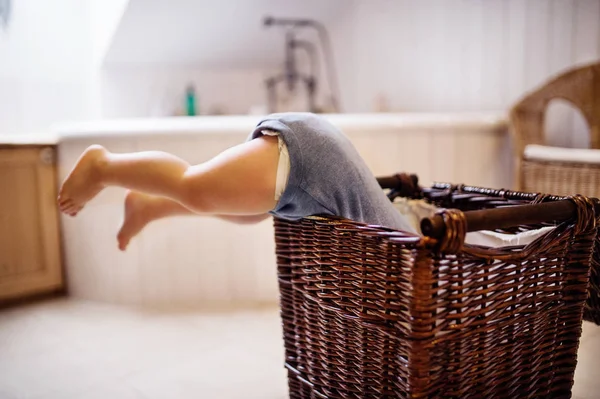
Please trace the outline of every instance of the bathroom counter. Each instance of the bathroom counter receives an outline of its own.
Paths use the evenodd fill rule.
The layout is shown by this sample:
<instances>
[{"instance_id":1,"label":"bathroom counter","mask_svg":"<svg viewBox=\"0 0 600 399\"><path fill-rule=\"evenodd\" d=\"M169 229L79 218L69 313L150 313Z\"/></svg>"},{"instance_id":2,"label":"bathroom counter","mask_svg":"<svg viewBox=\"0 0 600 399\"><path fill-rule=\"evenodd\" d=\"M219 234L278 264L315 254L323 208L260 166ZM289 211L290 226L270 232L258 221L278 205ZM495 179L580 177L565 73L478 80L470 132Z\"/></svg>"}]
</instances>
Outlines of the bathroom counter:
<instances>
[{"instance_id":1,"label":"bathroom counter","mask_svg":"<svg viewBox=\"0 0 600 399\"><path fill-rule=\"evenodd\" d=\"M0 146L52 146L58 144L58 136L55 134L15 134L13 135L0 135Z\"/></svg>"}]
</instances>

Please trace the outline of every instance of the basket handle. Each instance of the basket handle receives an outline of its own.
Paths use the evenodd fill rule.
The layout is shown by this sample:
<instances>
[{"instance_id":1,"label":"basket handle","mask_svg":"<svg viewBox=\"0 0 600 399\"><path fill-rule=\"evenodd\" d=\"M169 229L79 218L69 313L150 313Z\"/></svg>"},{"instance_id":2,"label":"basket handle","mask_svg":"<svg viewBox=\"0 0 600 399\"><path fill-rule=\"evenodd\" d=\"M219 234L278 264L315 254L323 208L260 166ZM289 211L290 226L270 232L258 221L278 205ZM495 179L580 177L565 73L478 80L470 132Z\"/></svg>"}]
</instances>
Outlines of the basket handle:
<instances>
[{"instance_id":1,"label":"basket handle","mask_svg":"<svg viewBox=\"0 0 600 399\"><path fill-rule=\"evenodd\" d=\"M558 223L579 217L579 207L573 199L562 200L532 205L525 205L509 206L500 208L470 211L464 212L466 223L466 231L470 232L482 230L491 230L512 227L520 225L535 224L553 222ZM432 238L440 239L445 236L446 228L446 224L442 215L437 214L431 217L422 219L421 224L421 230L423 234ZM600 210L599 203L595 198L593 202L596 213ZM580 220L582 224L588 221Z\"/></svg>"},{"instance_id":2,"label":"basket handle","mask_svg":"<svg viewBox=\"0 0 600 399\"><path fill-rule=\"evenodd\" d=\"M399 173L391 176L379 177L376 179L382 189L390 189L391 191L388 196L392 201L397 197L406 197L417 198L421 196L422 192L421 188L419 187L418 176L414 174Z\"/></svg>"}]
</instances>

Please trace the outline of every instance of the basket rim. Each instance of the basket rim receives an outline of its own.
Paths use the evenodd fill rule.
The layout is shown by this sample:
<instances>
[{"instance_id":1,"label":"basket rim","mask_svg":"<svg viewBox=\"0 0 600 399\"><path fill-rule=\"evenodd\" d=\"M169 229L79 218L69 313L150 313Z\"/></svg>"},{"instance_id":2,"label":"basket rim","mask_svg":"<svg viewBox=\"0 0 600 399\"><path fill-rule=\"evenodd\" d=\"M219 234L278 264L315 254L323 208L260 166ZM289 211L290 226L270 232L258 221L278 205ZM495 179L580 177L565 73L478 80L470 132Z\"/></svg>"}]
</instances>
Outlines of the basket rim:
<instances>
[{"instance_id":1,"label":"basket rim","mask_svg":"<svg viewBox=\"0 0 600 399\"><path fill-rule=\"evenodd\" d=\"M383 226L367 224L336 216L331 217L323 216L309 216L296 221L292 221L278 218L274 218L289 223L305 221L316 223L325 223L329 225L348 226L346 230L359 232L367 236L384 239L391 243L409 246L405 249L426 249L435 251L439 241L432 238ZM463 243L462 248L458 251L457 256L466 256L479 259L510 260L518 261L526 258L532 254L542 251L559 237L575 229L571 222L563 222L528 244L524 245L493 247Z\"/></svg>"}]
</instances>

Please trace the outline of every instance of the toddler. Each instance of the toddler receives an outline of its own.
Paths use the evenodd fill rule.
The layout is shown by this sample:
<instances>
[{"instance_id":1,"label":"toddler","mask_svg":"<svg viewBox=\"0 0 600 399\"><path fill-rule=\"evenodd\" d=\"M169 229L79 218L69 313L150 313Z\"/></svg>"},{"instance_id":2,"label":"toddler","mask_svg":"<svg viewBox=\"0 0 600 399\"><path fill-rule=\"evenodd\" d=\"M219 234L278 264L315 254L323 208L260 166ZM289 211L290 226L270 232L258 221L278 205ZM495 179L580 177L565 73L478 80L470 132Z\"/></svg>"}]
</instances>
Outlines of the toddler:
<instances>
[{"instance_id":1,"label":"toddler","mask_svg":"<svg viewBox=\"0 0 600 399\"><path fill-rule=\"evenodd\" d=\"M256 223L271 215L284 219L293 220L313 215L339 216L365 223L385 226L414 233L413 227L394 207L382 191L373 175L348 139L337 129L322 117L308 113L286 113L269 115L259 123L246 142L226 150L212 159L198 165L191 165L176 156L164 152L112 153L100 146L91 146L83 153L61 187L58 200L60 210L71 216L77 215L86 204L107 186L119 186L129 190L125 198L124 221L118 234L119 249L125 250L128 244L148 223L161 218L178 215L210 215L238 223Z\"/></svg>"}]
</instances>

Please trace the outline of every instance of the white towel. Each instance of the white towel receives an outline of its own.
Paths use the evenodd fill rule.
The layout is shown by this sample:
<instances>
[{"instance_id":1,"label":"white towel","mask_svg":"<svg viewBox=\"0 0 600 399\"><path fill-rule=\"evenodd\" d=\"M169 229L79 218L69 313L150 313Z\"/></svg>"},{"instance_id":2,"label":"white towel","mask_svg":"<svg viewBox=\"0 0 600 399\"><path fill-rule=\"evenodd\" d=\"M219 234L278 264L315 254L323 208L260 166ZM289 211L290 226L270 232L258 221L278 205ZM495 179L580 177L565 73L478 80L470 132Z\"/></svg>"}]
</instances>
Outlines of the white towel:
<instances>
[{"instance_id":1,"label":"white towel","mask_svg":"<svg viewBox=\"0 0 600 399\"><path fill-rule=\"evenodd\" d=\"M555 227L548 226L539 229L527 231L515 234L509 234L490 231L481 231L466 233L465 242L469 244L485 246L493 248L497 248L507 246L526 245L550 231ZM415 229L421 234L420 225L420 221L424 218L432 216L440 209L424 200L411 200L402 198L394 200L394 205L399 212L406 217Z\"/></svg>"}]
</instances>

